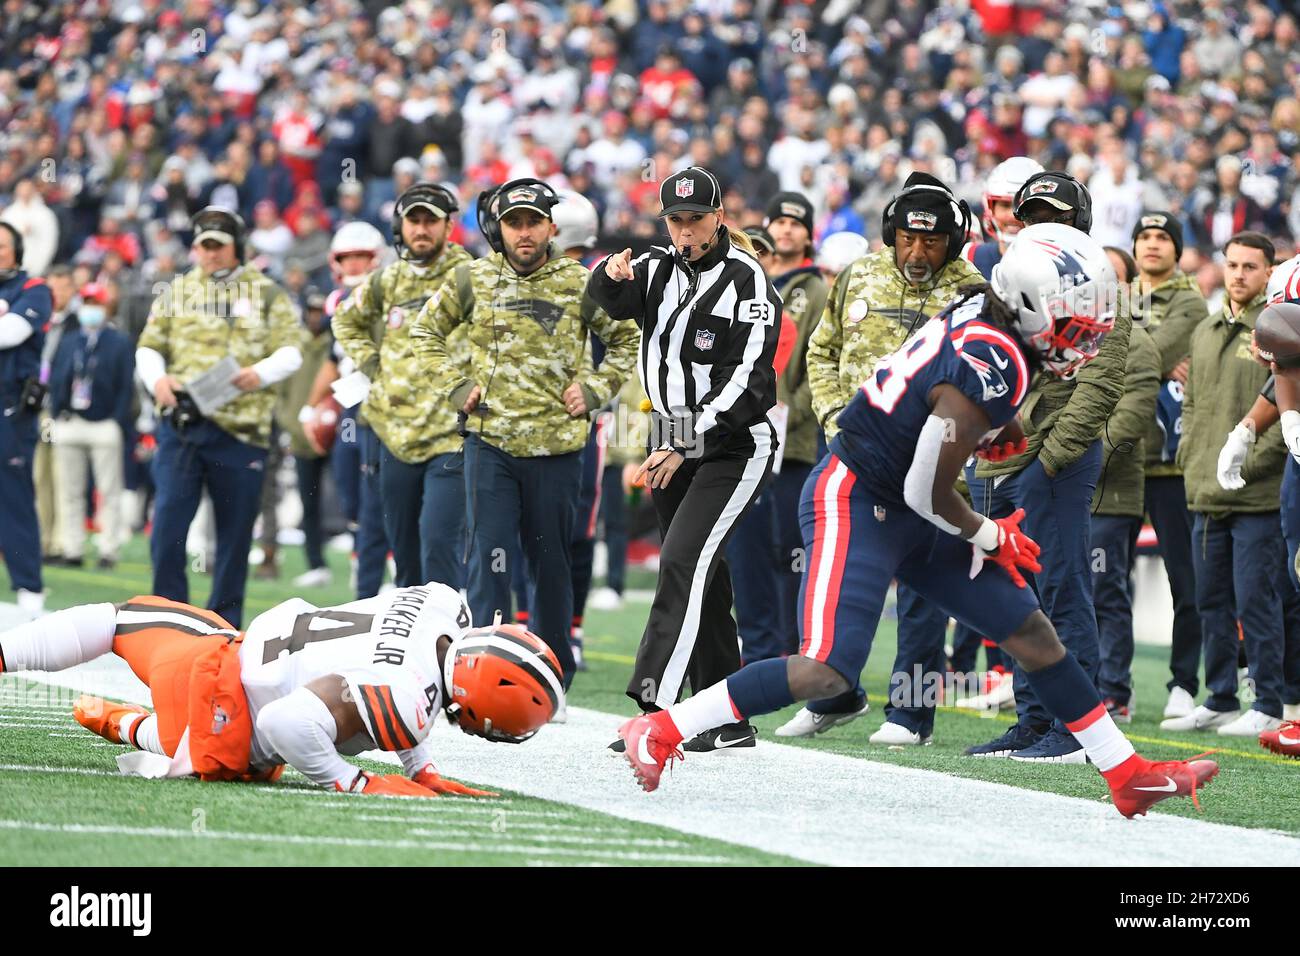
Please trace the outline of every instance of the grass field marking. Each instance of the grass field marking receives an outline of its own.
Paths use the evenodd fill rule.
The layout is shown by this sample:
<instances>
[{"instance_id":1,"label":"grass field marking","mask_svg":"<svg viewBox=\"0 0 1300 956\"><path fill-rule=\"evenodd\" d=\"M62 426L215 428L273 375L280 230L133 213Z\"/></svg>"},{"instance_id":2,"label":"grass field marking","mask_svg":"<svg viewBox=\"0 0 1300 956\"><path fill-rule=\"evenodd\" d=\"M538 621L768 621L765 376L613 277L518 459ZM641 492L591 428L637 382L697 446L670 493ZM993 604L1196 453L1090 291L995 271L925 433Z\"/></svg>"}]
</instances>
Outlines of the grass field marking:
<instances>
[{"instance_id":1,"label":"grass field marking","mask_svg":"<svg viewBox=\"0 0 1300 956\"><path fill-rule=\"evenodd\" d=\"M488 828L505 826L509 828L530 829L544 831L571 831L585 833L624 833L626 828L621 826L607 826L595 823L553 823L522 821L516 821L511 817L507 817L505 824L495 817L485 821L469 820L460 821L457 825L464 827L479 827ZM428 817L419 815L412 816L388 814L359 814L353 819L370 822L415 823L425 824L429 822Z\"/></svg>"},{"instance_id":2,"label":"grass field marking","mask_svg":"<svg viewBox=\"0 0 1300 956\"><path fill-rule=\"evenodd\" d=\"M116 771L99 770L87 768L61 767L38 765L0 764L0 772L33 773L48 773L115 777L122 776Z\"/></svg>"},{"instance_id":3,"label":"grass field marking","mask_svg":"<svg viewBox=\"0 0 1300 956\"><path fill-rule=\"evenodd\" d=\"M5 720L0 719L0 729L13 728L38 729L70 729L71 726L77 725L66 722L40 721L18 720L11 719Z\"/></svg>"},{"instance_id":4,"label":"grass field marking","mask_svg":"<svg viewBox=\"0 0 1300 956\"><path fill-rule=\"evenodd\" d=\"M635 657L627 655L613 653L594 650L588 650L584 652L583 656L588 659L604 662L621 664L631 666L635 664Z\"/></svg>"},{"instance_id":5,"label":"grass field marking","mask_svg":"<svg viewBox=\"0 0 1300 956\"><path fill-rule=\"evenodd\" d=\"M191 830L159 827L129 827L117 825L55 824L19 819L0 819L0 830L90 835L145 837L191 840L218 840L238 842L400 850L479 851L483 849L461 842L419 841L415 840L317 836L304 834L278 834L234 831L204 830L197 834ZM493 845L488 851L493 853L605 859L632 862L666 862L720 864L732 862L731 858L713 855L596 849L584 850L561 847L501 845Z\"/></svg>"},{"instance_id":6,"label":"grass field marking","mask_svg":"<svg viewBox=\"0 0 1300 956\"><path fill-rule=\"evenodd\" d=\"M658 838L634 838L614 835L606 838L590 836L565 836L557 834L512 834L517 839L546 844L570 844L580 846L597 846L601 847L616 846L665 849L689 848L690 844L683 841ZM416 827L405 831L412 836L442 836L454 833L459 836L479 838L484 834L470 830L451 830L447 832ZM495 835L505 837L510 830L497 832L491 830ZM491 846L482 848L490 852Z\"/></svg>"}]
</instances>

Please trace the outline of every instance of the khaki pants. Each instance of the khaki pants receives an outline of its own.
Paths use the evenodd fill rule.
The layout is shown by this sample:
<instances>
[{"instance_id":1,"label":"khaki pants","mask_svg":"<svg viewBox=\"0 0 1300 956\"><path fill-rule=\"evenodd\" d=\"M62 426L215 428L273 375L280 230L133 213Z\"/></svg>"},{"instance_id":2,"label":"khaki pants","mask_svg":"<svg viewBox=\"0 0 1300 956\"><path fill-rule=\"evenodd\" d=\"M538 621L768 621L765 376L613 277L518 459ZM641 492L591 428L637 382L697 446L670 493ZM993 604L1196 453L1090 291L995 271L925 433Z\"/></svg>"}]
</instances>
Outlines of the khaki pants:
<instances>
[{"instance_id":1,"label":"khaki pants","mask_svg":"<svg viewBox=\"0 0 1300 956\"><path fill-rule=\"evenodd\" d=\"M100 530L100 557L114 559L125 540L122 512L123 468L123 436L117 421L109 420L90 422L74 414L56 421L54 436L55 461L64 554L73 559L84 557L85 537L84 507L88 465L92 468L96 488L101 497L97 518Z\"/></svg>"},{"instance_id":2,"label":"khaki pants","mask_svg":"<svg viewBox=\"0 0 1300 956\"><path fill-rule=\"evenodd\" d=\"M53 421L47 416L42 414L40 438L34 457L34 483L43 556L47 557L64 554L61 544L61 530L59 526L58 493L56 486L54 452L50 438L53 428Z\"/></svg>"}]
</instances>

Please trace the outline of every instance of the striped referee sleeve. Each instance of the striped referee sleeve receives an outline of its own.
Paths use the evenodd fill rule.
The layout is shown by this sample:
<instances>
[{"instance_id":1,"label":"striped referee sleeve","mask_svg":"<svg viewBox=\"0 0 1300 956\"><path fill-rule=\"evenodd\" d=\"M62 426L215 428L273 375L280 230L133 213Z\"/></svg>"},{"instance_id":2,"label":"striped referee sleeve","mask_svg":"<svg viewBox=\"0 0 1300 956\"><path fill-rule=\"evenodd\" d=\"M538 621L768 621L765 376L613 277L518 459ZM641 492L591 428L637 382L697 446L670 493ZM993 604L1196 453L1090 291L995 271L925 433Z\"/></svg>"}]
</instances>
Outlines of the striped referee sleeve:
<instances>
[{"instance_id":1,"label":"striped referee sleeve","mask_svg":"<svg viewBox=\"0 0 1300 956\"><path fill-rule=\"evenodd\" d=\"M731 258L736 311L728 331L723 355L714 369L723 375L702 399L695 420L695 440L702 436L707 446L750 424L772 407L775 391L774 357L779 338L782 303L756 259L736 251Z\"/></svg>"}]
</instances>

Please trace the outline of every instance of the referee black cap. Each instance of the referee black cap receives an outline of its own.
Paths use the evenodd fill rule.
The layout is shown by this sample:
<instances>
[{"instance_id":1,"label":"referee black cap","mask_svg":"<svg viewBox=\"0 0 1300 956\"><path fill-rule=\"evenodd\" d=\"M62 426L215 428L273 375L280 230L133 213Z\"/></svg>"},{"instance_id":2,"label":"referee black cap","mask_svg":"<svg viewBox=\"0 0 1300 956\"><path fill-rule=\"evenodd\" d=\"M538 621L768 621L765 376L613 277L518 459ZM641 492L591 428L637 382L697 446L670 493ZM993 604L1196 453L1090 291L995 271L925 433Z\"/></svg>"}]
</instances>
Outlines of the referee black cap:
<instances>
[{"instance_id":1,"label":"referee black cap","mask_svg":"<svg viewBox=\"0 0 1300 956\"><path fill-rule=\"evenodd\" d=\"M707 169L697 166L691 166L665 179L660 185L661 217L680 212L713 212L722 207L722 192L717 178Z\"/></svg>"}]
</instances>

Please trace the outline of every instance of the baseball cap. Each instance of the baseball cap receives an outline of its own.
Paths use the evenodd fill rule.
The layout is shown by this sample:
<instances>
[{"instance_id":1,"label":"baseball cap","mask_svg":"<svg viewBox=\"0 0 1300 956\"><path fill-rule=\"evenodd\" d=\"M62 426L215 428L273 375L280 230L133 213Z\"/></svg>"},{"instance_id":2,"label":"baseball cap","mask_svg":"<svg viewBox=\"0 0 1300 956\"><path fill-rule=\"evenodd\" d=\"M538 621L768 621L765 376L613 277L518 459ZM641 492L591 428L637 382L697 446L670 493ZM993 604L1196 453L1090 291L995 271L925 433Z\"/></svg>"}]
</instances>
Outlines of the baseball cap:
<instances>
[{"instance_id":1,"label":"baseball cap","mask_svg":"<svg viewBox=\"0 0 1300 956\"><path fill-rule=\"evenodd\" d=\"M195 233L192 243L196 245L208 240L213 240L223 244L233 244L236 240L236 234L240 229L240 222L234 213L218 207L207 207L195 215L192 222Z\"/></svg>"},{"instance_id":2,"label":"baseball cap","mask_svg":"<svg viewBox=\"0 0 1300 956\"><path fill-rule=\"evenodd\" d=\"M1021 209L1031 201L1043 201L1057 210L1064 211L1078 209L1081 205L1077 186L1072 181L1049 172L1036 174L1022 186L1017 207L1014 212L1015 217L1022 219Z\"/></svg>"},{"instance_id":3,"label":"baseball cap","mask_svg":"<svg viewBox=\"0 0 1300 956\"><path fill-rule=\"evenodd\" d=\"M775 246L773 238L765 228L758 226L749 226L742 231L749 237L757 250L769 253L775 252Z\"/></svg>"},{"instance_id":4,"label":"baseball cap","mask_svg":"<svg viewBox=\"0 0 1300 956\"><path fill-rule=\"evenodd\" d=\"M703 167L691 166L663 180L659 191L661 206L659 217L681 212L713 212L722 207L722 195L719 183L715 176Z\"/></svg>"},{"instance_id":5,"label":"baseball cap","mask_svg":"<svg viewBox=\"0 0 1300 956\"><path fill-rule=\"evenodd\" d=\"M445 189L437 188L431 184L420 182L404 191L397 201L394 211L395 216L403 218L416 208L425 208L439 219L447 218L455 209L451 202L451 198Z\"/></svg>"},{"instance_id":6,"label":"baseball cap","mask_svg":"<svg viewBox=\"0 0 1300 956\"><path fill-rule=\"evenodd\" d=\"M549 219L554 202L553 193L548 186L538 181L524 181L513 184L507 184L510 188L504 190L495 204L495 219L500 220L511 211L518 209L530 209Z\"/></svg>"}]
</instances>

